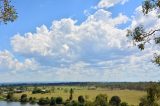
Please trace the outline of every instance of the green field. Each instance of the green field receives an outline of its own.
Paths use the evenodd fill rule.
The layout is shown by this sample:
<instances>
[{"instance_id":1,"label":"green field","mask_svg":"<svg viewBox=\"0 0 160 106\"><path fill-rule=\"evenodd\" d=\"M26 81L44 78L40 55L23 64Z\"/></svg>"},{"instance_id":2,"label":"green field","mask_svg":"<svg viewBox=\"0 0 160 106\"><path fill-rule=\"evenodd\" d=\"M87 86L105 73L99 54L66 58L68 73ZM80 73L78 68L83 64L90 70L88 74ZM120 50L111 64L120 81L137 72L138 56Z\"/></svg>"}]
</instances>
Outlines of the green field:
<instances>
[{"instance_id":1,"label":"green field","mask_svg":"<svg viewBox=\"0 0 160 106\"><path fill-rule=\"evenodd\" d=\"M120 97L122 101L129 103L131 105L138 105L139 103L139 99L146 94L146 92L133 90L120 90L116 89L112 90L105 88L101 89L103 88L98 88L94 90L88 90L88 88L86 87L75 87L77 86L73 87L72 85L72 87L74 90L73 99L76 100L77 100L77 99L79 95L83 95L83 96L88 98L86 99L93 101L95 99L96 95L101 94L106 94L108 95L108 99L109 99L113 96L115 96L115 95ZM32 92L17 93L14 95L17 99L18 98L23 94L27 94L29 98L30 97L34 97L38 98L45 97L55 97L59 96L63 97L64 101L65 100L69 98L69 91L71 87L67 86L60 86L58 87L59 86L55 87L55 88L54 92L50 93L42 94L32 94ZM47 89L51 89L51 87L46 87L48 88L44 88ZM56 88L60 88L59 90Z\"/></svg>"}]
</instances>

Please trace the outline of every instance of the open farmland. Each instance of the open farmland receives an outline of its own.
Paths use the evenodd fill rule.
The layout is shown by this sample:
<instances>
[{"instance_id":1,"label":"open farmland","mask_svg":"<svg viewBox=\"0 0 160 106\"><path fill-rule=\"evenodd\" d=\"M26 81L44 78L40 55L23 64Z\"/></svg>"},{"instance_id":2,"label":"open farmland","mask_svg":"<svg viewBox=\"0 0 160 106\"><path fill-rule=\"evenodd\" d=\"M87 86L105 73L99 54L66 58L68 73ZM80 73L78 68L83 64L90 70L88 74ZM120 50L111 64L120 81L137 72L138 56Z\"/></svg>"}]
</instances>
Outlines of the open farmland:
<instances>
[{"instance_id":1,"label":"open farmland","mask_svg":"<svg viewBox=\"0 0 160 106\"><path fill-rule=\"evenodd\" d=\"M73 99L76 100L77 100L77 99L79 95L83 95L87 100L93 101L95 99L96 95L101 94L107 94L108 96L108 100L113 96L117 95L118 96L122 99L121 100L126 102L130 104L131 105L138 105L139 103L139 99L146 94L144 91L132 90L123 90L115 89L111 90L106 88L101 88L93 89L91 90L86 87L69 86L55 86L57 87L53 87L55 88L54 92L42 94L32 94L32 92L30 91L25 92L21 93L17 93L13 95L17 98L21 98L19 97L23 94L27 94L29 98L30 97L36 97L38 99L42 97L59 97L57 96L63 97L64 101L65 100L69 98L69 91L72 87L74 90ZM52 89L52 87L45 87L45 89ZM31 86L30 89L33 89ZM42 86L41 88L43 88Z\"/></svg>"}]
</instances>

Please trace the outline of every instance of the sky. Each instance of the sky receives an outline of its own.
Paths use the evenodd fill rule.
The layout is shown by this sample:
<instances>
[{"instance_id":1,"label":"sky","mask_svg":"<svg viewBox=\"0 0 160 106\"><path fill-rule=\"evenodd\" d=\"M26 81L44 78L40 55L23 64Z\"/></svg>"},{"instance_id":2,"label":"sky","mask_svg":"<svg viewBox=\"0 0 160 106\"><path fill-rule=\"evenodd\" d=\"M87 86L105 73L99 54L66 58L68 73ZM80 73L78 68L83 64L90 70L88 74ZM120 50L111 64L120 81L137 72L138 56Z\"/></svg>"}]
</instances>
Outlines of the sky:
<instances>
[{"instance_id":1,"label":"sky","mask_svg":"<svg viewBox=\"0 0 160 106\"><path fill-rule=\"evenodd\" d=\"M159 67L151 62L154 53L158 52L157 47L147 44L145 50L141 51L134 46L129 38L126 37L127 29L133 29L139 25L144 25L145 29L157 28L160 22L157 18L156 9L147 15L143 15L141 5L144 0L66 0L12 0L12 5L14 5L18 14L18 18L15 22L6 24L1 23L0 26L0 82L63 82L70 81L74 82L85 81L120 82L125 81L129 82L146 81L160 81L159 76L160 74Z\"/></svg>"}]
</instances>

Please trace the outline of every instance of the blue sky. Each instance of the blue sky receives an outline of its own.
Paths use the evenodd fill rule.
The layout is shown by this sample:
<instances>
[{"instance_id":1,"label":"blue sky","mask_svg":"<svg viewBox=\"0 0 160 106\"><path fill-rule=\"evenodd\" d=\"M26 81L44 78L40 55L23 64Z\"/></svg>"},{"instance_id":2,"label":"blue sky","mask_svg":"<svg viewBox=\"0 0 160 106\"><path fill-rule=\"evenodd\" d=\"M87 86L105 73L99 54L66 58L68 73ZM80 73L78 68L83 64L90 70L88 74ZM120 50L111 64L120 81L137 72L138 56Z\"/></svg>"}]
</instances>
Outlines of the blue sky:
<instances>
[{"instance_id":1,"label":"blue sky","mask_svg":"<svg viewBox=\"0 0 160 106\"><path fill-rule=\"evenodd\" d=\"M22 33L31 32L35 32L35 28L42 25L51 26L51 22L54 20L59 20L63 18L72 18L78 21L78 23L76 24L83 22L87 17L84 13L85 10L87 10L92 13L93 13L97 10L91 8L98 4L99 0L95 0L85 1L85 2L82 0L67 0L69 1L61 0L45 0L41 1L37 0L32 1L28 0L20 1L22 0L12 0L12 4L15 6L18 13L18 18L14 23L10 23L6 25L2 24L1 24L0 28L1 28L0 32L1 36L0 42L3 44L0 47L1 50L8 49L10 49L9 45L10 43L10 39L14 34L19 33L24 34ZM142 0L137 1L135 2L134 0L130 0L130 2L126 3L125 6L120 4L115 7L109 8L108 10L112 12L113 16L116 16L121 12L127 15L133 15L133 13L136 7L140 5L142 2Z\"/></svg>"},{"instance_id":2,"label":"blue sky","mask_svg":"<svg viewBox=\"0 0 160 106\"><path fill-rule=\"evenodd\" d=\"M1 41L0 50L0 82L21 82L44 81L152 81L159 81L158 77L155 72L159 73L157 66L151 63L150 60L155 49L149 46L145 51L141 52L135 47L129 45L130 44L125 36L127 28L133 28L137 25L141 24L154 23L148 25L152 26L160 20L153 18L153 14L147 17L143 15L139 6L140 6L143 0L90 0L86 1L80 0L25 0L12 0L12 3L15 7L18 13L18 18L15 22L5 25L1 22L0 29Z\"/></svg>"}]
</instances>

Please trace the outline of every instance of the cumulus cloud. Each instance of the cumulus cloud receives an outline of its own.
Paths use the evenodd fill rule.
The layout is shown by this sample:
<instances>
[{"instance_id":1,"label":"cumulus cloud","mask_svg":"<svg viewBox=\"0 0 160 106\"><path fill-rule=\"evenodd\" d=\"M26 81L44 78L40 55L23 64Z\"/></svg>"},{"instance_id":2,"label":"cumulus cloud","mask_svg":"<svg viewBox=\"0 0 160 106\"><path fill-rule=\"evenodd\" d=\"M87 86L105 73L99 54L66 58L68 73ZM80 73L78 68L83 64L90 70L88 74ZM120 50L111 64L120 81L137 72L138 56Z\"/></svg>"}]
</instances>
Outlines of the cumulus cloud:
<instances>
[{"instance_id":1,"label":"cumulus cloud","mask_svg":"<svg viewBox=\"0 0 160 106\"><path fill-rule=\"evenodd\" d=\"M5 81L10 81L6 79L9 75L14 81L20 80L21 81L148 81L152 80L157 81L158 79L157 75L159 74L158 69L154 64L150 62L154 49L151 47L142 52L135 48L129 48L129 44L126 36L126 28L124 29L118 27L119 25L123 25L129 21L129 17L126 16L121 13L115 17L112 17L112 13L106 10L102 9L98 9L94 14L89 15L85 21L80 24L77 24L77 20L74 20L70 18L66 18L59 20L53 21L53 22L50 28L48 28L44 25L37 27L35 33L29 32L25 34L18 34L14 35L11 39L11 45L15 54L19 55L25 58L23 62L19 60L11 53L7 51L0 52L0 70L8 70L7 72L1 71L0 80ZM131 17L132 20L129 28L132 28L140 24L146 24L149 26L154 23L155 26L158 21L153 18L148 16L144 16L140 10L139 6L135 11L134 17ZM124 3L127 1L125 0L101 0L99 4L100 8L106 7L110 7L118 3ZM101 4L102 1L106 3ZM13 73L16 76L12 76ZM156 74L153 73L155 70ZM147 20L151 20L148 22Z\"/></svg>"},{"instance_id":2,"label":"cumulus cloud","mask_svg":"<svg viewBox=\"0 0 160 106\"><path fill-rule=\"evenodd\" d=\"M6 51L1 51L0 54L0 71L3 72L9 71L11 70L13 72L27 70L32 70L36 69L37 64L38 65L34 60L35 59L25 59L24 62L21 62L16 59L13 54L12 55L9 51L5 50Z\"/></svg>"},{"instance_id":3,"label":"cumulus cloud","mask_svg":"<svg viewBox=\"0 0 160 106\"><path fill-rule=\"evenodd\" d=\"M116 27L120 24L126 23L128 19L128 17L124 15L120 14L115 18L111 18L111 13L105 10L101 9L97 11L94 14L89 16L82 24L78 25L76 25L76 21L69 18L70 19L63 19L58 21L54 21L52 24L51 28L49 29L44 25L40 27L38 27L36 33L27 33L24 35L17 34L12 38L11 43L12 47L15 52L30 58L34 58L37 60L42 59L47 61L47 58L50 62L50 60L54 60L54 65L56 61L58 63L63 61L64 62L72 62L80 60L78 59L87 58L92 59L99 55L103 54L116 48L119 50L126 46L125 41L126 41L125 32L123 29L119 29ZM119 39L116 38L118 37Z\"/></svg>"},{"instance_id":4,"label":"cumulus cloud","mask_svg":"<svg viewBox=\"0 0 160 106\"><path fill-rule=\"evenodd\" d=\"M70 64L64 67L41 66L37 66L36 71L30 71L26 70L22 73L16 73L13 77L13 73L6 73L0 74L0 80L2 81L5 79L7 80L4 80L8 82L11 81L5 78L3 76L7 77L12 78L12 81L26 81L30 82L37 81L45 81L43 82L50 81L152 81L156 81L158 80L159 68L155 66L154 65L153 63L149 62L149 57L153 54L149 51L144 51L143 54L137 53L130 55L121 57L121 58L109 60L101 61L97 61L93 63L89 62L80 61L75 63Z\"/></svg>"},{"instance_id":5,"label":"cumulus cloud","mask_svg":"<svg viewBox=\"0 0 160 106\"><path fill-rule=\"evenodd\" d=\"M146 29L148 30L152 28L159 28L160 19L159 21L158 16L158 12L159 14L158 10L154 10L150 12L146 15L143 14L142 10L142 6L140 6L136 8L135 11L134 16L132 16L132 19L131 28L135 28L136 26L143 25L145 28Z\"/></svg>"},{"instance_id":6,"label":"cumulus cloud","mask_svg":"<svg viewBox=\"0 0 160 106\"><path fill-rule=\"evenodd\" d=\"M100 2L99 2L97 7L100 8L107 8L112 7L116 4L120 3L123 4L127 2L129 0L100 0Z\"/></svg>"}]
</instances>

